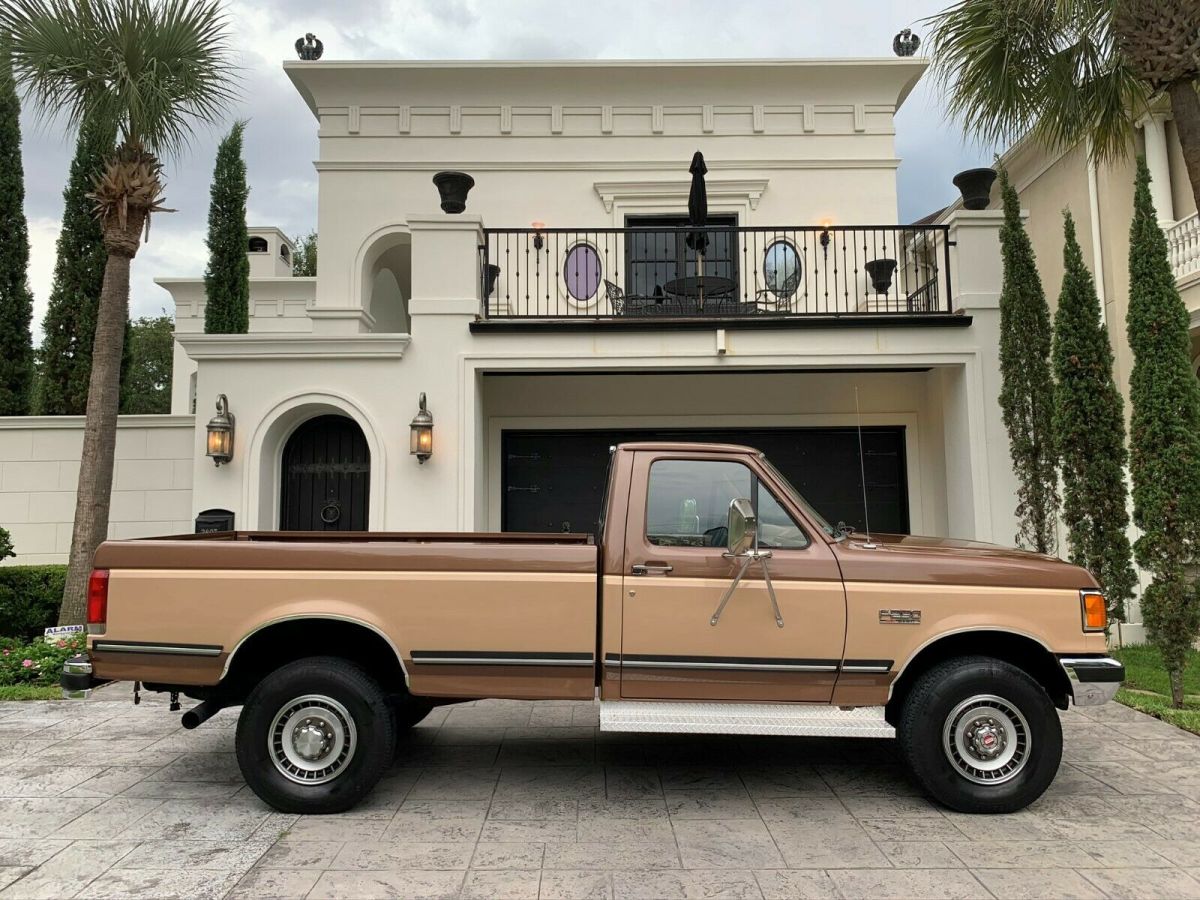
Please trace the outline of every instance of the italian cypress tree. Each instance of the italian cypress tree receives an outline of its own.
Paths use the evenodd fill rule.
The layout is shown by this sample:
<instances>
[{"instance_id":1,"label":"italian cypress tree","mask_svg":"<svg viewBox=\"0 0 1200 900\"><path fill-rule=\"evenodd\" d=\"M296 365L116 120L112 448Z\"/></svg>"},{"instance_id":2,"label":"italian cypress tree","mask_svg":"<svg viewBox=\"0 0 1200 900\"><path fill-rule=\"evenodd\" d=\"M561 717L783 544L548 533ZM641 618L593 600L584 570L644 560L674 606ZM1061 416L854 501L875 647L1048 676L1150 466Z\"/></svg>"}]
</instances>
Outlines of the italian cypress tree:
<instances>
[{"instance_id":1,"label":"italian cypress tree","mask_svg":"<svg viewBox=\"0 0 1200 900\"><path fill-rule=\"evenodd\" d=\"M1130 377L1131 419L1131 471L1133 483L1134 523L1143 531L1134 546L1138 563L1153 575L1142 597L1142 616L1152 640L1159 648L1170 679L1173 703L1179 709L1183 703L1183 673L1187 652L1200 630L1200 598L1184 567L1195 561L1200 544L1200 385L1190 367L1189 318L1178 292L1168 257L1167 241L1158 224L1149 189L1150 175L1144 159L1139 157L1129 251L1130 296L1126 330L1135 361Z\"/></svg>"},{"instance_id":2,"label":"italian cypress tree","mask_svg":"<svg viewBox=\"0 0 1200 900\"><path fill-rule=\"evenodd\" d=\"M1018 521L1016 543L1046 554L1054 549L1056 521L1059 504L1053 428L1053 384L1049 360L1051 348L1050 314L1036 267L1033 249L1020 217L1020 202L1004 168L1000 172L1004 217L1000 233L1003 263L1003 276L1000 303L1000 365L1002 381L1000 398L1003 420L1009 436L1011 461L1019 482L1016 514Z\"/></svg>"},{"instance_id":3,"label":"italian cypress tree","mask_svg":"<svg viewBox=\"0 0 1200 900\"><path fill-rule=\"evenodd\" d=\"M62 225L57 244L53 284L43 324L44 339L40 349L41 377L36 412L45 415L83 415L86 410L97 311L107 257L101 224L94 213L92 201L87 198L115 145L115 127L94 117L84 121L81 127L67 185L63 191L64 207Z\"/></svg>"},{"instance_id":4,"label":"italian cypress tree","mask_svg":"<svg viewBox=\"0 0 1200 900\"><path fill-rule=\"evenodd\" d=\"M1132 596L1136 578L1131 562L1131 548L1126 532L1129 523L1125 477L1127 457L1122 399L1113 380L1113 355L1106 328L1100 318L1099 303L1091 273L1087 270L1076 236L1075 224L1069 211L1064 213L1064 276L1054 321L1053 363L1056 380L1054 398L1054 425L1063 483L1063 518L1068 530L1071 561L1092 571L1106 592L1111 617L1124 618L1124 603Z\"/></svg>"},{"instance_id":5,"label":"italian cypress tree","mask_svg":"<svg viewBox=\"0 0 1200 900\"><path fill-rule=\"evenodd\" d=\"M211 189L207 242L210 256L205 276L206 301L205 318L205 333L239 334L248 332L249 302L249 261L247 255L248 236L246 221L246 203L249 191L246 180L246 167L242 155L245 122L237 122L219 145Z\"/></svg>"},{"instance_id":6,"label":"italian cypress tree","mask_svg":"<svg viewBox=\"0 0 1200 900\"><path fill-rule=\"evenodd\" d=\"M28 415L33 381L33 353L30 326L32 315L32 298L27 279L29 256L28 229L23 207L24 191L19 117L20 109L7 50L0 46L0 415Z\"/></svg>"}]
</instances>

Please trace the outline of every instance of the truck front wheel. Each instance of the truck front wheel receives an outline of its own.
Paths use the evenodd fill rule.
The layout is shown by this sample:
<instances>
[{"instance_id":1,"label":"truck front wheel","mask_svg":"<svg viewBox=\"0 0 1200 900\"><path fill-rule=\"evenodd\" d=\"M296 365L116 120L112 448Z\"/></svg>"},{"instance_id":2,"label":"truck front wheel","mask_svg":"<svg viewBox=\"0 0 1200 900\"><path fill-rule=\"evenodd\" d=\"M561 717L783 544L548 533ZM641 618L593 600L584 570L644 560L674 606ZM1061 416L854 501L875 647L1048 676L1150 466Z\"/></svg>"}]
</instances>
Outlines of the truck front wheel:
<instances>
[{"instance_id":1,"label":"truck front wheel","mask_svg":"<svg viewBox=\"0 0 1200 900\"><path fill-rule=\"evenodd\" d=\"M1041 796L1056 775L1062 755L1062 731L1056 709L1045 690L1025 672L999 659L978 656L950 659L918 677L901 711L898 734L901 752L916 781L938 801L955 810L973 813L1004 813L1020 810Z\"/></svg>"},{"instance_id":2,"label":"truck front wheel","mask_svg":"<svg viewBox=\"0 0 1200 900\"><path fill-rule=\"evenodd\" d=\"M378 683L359 667L346 660L333 657L311 657L285 665L262 680L248 696L237 724L236 747L239 766L248 784L263 801L282 812L317 814L342 812L352 807L373 788L391 763L395 745L395 723L385 695Z\"/></svg>"}]
</instances>

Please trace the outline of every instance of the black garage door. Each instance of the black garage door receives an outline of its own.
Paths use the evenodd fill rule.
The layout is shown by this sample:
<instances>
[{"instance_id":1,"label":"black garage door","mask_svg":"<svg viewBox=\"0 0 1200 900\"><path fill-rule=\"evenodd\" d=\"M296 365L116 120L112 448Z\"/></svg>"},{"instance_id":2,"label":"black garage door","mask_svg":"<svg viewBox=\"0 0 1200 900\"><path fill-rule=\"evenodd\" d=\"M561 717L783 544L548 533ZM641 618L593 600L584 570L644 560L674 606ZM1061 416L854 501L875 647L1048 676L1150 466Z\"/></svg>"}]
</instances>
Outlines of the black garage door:
<instances>
[{"instance_id":1,"label":"black garage door","mask_svg":"<svg viewBox=\"0 0 1200 900\"><path fill-rule=\"evenodd\" d=\"M618 443L643 440L678 440L743 444L762 450L799 491L831 522L841 521L861 531L864 524L858 431L852 427L697 431L504 431L502 439L502 528L507 531L594 531L599 517L607 475L610 447ZM862 429L870 527L877 532L909 533L909 519L903 427L871 427Z\"/></svg>"}]
</instances>

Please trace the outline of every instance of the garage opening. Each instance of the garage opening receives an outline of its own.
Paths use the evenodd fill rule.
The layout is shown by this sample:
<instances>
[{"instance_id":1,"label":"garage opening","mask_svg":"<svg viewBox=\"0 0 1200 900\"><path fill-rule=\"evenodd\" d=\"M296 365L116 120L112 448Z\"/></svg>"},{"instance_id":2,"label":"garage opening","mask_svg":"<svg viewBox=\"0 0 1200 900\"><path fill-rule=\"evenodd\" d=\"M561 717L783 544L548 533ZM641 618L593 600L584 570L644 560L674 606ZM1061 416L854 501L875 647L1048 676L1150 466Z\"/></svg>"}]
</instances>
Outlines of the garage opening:
<instances>
[{"instance_id":1,"label":"garage opening","mask_svg":"<svg viewBox=\"0 0 1200 900\"><path fill-rule=\"evenodd\" d=\"M601 511L611 446L624 442L658 440L733 443L759 448L830 523L844 522L858 531L864 527L863 487L859 459L858 430L853 427L812 427L804 428L644 430L505 430L502 434L502 528L506 531L539 532L594 531ZM863 457L867 486L867 507L873 532L906 533L910 532L904 426L875 426L862 428Z\"/></svg>"}]
</instances>

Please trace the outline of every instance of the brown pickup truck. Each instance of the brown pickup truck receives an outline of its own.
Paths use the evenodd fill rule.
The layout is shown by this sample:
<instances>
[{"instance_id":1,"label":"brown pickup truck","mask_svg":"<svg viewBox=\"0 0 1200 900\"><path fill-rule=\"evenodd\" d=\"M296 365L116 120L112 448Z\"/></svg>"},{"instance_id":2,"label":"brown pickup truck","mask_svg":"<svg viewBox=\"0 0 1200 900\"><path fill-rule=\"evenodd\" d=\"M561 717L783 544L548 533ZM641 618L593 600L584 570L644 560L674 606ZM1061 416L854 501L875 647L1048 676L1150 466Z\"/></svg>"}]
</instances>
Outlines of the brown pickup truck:
<instances>
[{"instance_id":1,"label":"brown pickup truck","mask_svg":"<svg viewBox=\"0 0 1200 900\"><path fill-rule=\"evenodd\" d=\"M435 705L476 698L598 699L603 731L894 737L914 777L934 798L959 811L998 812L1021 809L1042 794L1056 774L1063 748L1058 709L1109 701L1123 678L1122 665L1106 656L1105 600L1089 572L1056 559L980 543L901 536L849 534L825 521L758 451L740 446L640 442L615 448L598 536L555 534L232 533L103 543L96 554L89 596L89 653L67 662L63 692L82 697L97 682L121 679L201 701L182 717L193 728L224 707L242 704L235 745L243 776L266 803L289 812L341 812L366 795L393 760L398 731L416 724Z\"/></svg>"}]
</instances>

